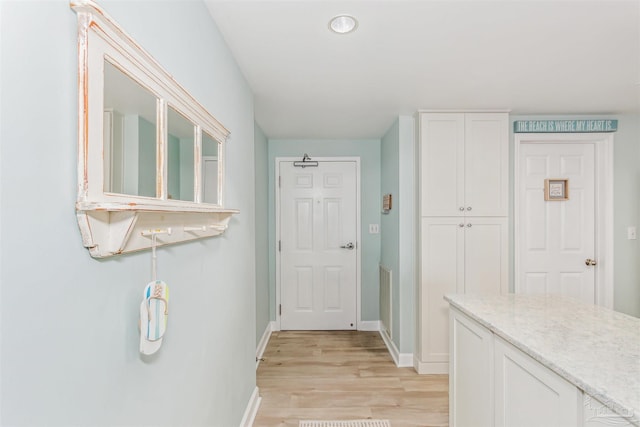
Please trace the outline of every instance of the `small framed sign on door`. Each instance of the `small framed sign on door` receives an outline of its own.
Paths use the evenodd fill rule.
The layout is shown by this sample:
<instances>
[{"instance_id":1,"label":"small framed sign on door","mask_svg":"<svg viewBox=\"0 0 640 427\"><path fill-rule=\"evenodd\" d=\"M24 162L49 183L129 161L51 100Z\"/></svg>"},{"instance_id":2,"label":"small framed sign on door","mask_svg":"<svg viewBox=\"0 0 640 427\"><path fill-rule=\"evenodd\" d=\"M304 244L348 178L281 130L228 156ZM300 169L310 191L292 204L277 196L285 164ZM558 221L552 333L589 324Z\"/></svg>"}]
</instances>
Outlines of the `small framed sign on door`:
<instances>
[{"instance_id":1,"label":"small framed sign on door","mask_svg":"<svg viewBox=\"0 0 640 427\"><path fill-rule=\"evenodd\" d=\"M545 179L545 185L544 189L545 201L560 201L569 200L569 179Z\"/></svg>"}]
</instances>

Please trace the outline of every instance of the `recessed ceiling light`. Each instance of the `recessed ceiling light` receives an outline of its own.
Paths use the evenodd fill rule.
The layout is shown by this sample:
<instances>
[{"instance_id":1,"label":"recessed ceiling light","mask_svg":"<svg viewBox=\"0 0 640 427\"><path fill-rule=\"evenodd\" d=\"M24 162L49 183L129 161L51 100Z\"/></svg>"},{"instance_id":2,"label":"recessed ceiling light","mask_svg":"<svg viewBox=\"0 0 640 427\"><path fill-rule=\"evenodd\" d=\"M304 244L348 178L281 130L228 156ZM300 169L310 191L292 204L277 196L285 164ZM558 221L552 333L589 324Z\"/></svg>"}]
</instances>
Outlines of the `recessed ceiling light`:
<instances>
[{"instance_id":1,"label":"recessed ceiling light","mask_svg":"<svg viewBox=\"0 0 640 427\"><path fill-rule=\"evenodd\" d=\"M340 34L346 34L352 32L357 28L358 24L357 20L353 16L347 15L338 15L330 20L329 24L329 28L334 32Z\"/></svg>"}]
</instances>

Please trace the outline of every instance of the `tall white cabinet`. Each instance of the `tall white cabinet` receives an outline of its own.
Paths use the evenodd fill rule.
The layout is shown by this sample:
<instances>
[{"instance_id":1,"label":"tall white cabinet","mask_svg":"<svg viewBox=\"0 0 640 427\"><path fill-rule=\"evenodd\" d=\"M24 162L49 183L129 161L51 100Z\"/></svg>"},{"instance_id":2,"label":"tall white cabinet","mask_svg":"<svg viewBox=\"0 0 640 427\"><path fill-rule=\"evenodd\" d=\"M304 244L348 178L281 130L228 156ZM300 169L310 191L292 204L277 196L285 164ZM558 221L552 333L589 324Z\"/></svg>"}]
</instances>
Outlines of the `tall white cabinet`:
<instances>
[{"instance_id":1,"label":"tall white cabinet","mask_svg":"<svg viewBox=\"0 0 640 427\"><path fill-rule=\"evenodd\" d=\"M508 208L509 168L508 113L419 112L417 116L417 131L419 151L419 261L417 303L417 343L414 356L414 366L418 373L447 373L449 356L449 330L448 305L442 297L448 293L499 293L508 291Z\"/></svg>"}]
</instances>

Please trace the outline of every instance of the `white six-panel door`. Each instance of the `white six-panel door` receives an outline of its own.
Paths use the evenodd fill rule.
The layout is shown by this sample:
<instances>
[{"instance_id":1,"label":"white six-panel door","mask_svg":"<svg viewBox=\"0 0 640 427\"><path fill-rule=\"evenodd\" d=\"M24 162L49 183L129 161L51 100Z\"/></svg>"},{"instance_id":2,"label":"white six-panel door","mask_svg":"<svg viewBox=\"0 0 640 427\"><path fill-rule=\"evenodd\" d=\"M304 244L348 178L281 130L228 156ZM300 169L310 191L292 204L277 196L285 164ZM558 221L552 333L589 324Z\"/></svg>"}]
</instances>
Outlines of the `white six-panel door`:
<instances>
[{"instance_id":1,"label":"white six-panel door","mask_svg":"<svg viewBox=\"0 0 640 427\"><path fill-rule=\"evenodd\" d=\"M357 297L357 165L355 161L321 161L317 167L295 167L291 161L279 161L280 183L279 228L280 232L280 300L281 307L280 328L284 330L339 330L356 329Z\"/></svg>"},{"instance_id":2,"label":"white six-panel door","mask_svg":"<svg viewBox=\"0 0 640 427\"><path fill-rule=\"evenodd\" d=\"M589 303L595 303L595 270L598 265L586 265L586 259L595 259L595 188L595 145L590 143L526 143L520 145L519 163L519 204L518 209L519 275L516 279L516 291L526 293L558 293L575 297ZM544 185L545 179L569 179L569 200L559 201L544 201Z\"/></svg>"}]
</instances>

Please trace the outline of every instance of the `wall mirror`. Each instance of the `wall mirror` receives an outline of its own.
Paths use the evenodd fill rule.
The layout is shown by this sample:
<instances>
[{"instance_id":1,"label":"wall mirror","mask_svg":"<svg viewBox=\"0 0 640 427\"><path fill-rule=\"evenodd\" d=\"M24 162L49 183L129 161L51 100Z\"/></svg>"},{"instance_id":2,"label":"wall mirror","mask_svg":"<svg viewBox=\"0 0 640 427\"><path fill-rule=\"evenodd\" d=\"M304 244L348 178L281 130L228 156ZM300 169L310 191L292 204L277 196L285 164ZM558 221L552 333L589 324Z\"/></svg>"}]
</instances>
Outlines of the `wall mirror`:
<instances>
[{"instance_id":1,"label":"wall mirror","mask_svg":"<svg viewBox=\"0 0 640 427\"><path fill-rule=\"evenodd\" d=\"M103 128L104 182L104 192L109 193L124 194L138 196L156 197L156 184L157 128L156 113L157 97L106 59L104 65L104 105Z\"/></svg>"},{"instance_id":2,"label":"wall mirror","mask_svg":"<svg viewBox=\"0 0 640 427\"><path fill-rule=\"evenodd\" d=\"M148 248L154 234L159 245L217 235L225 231L231 215L238 212L224 207L224 148L229 131L217 120L114 21L94 2L88 0L70 1L71 7L78 17L78 136L78 193L76 209L84 244L94 257L103 257Z\"/></svg>"}]
</instances>

